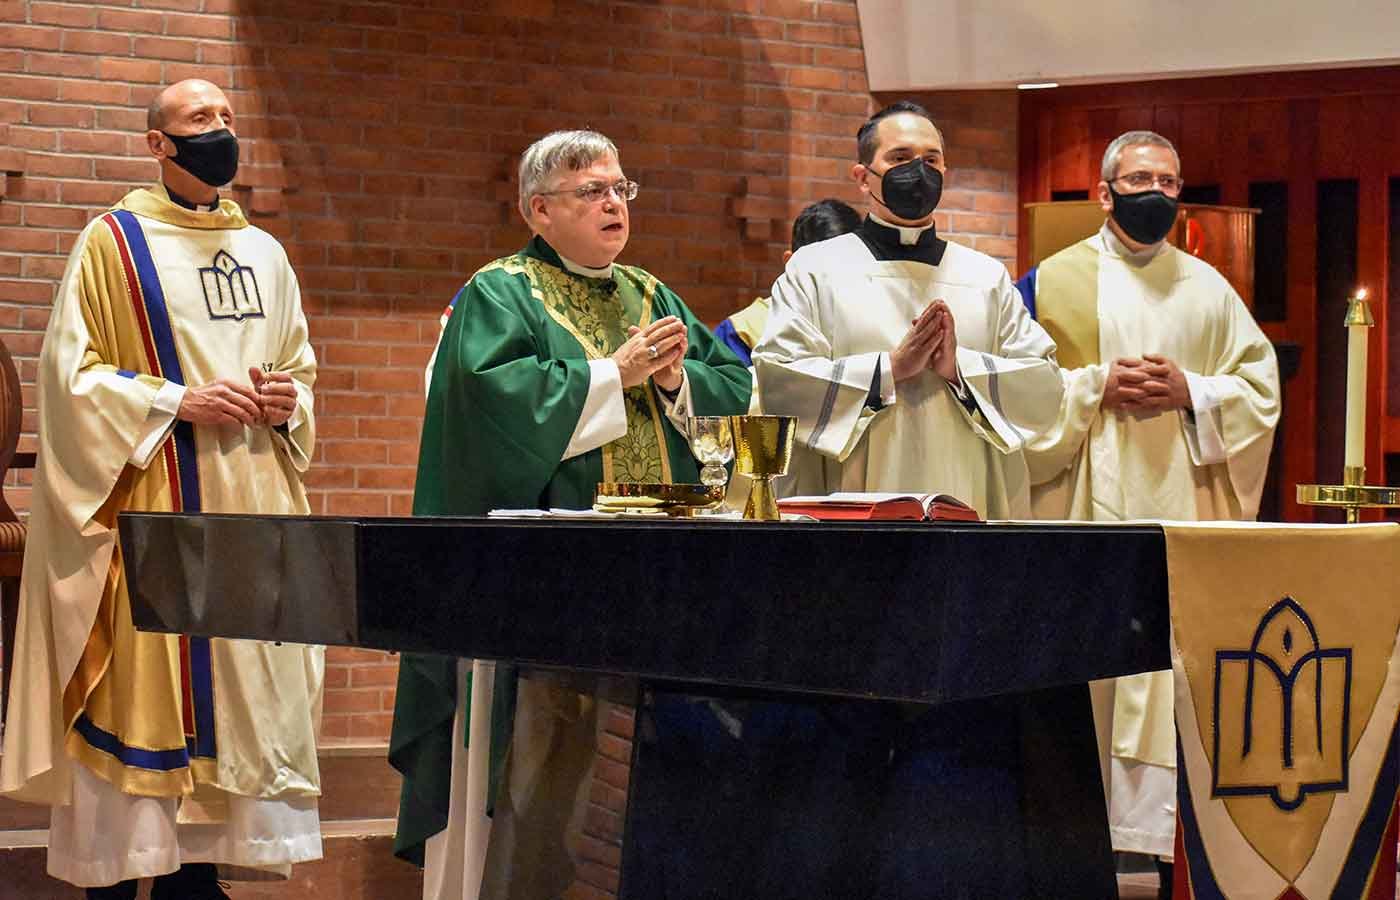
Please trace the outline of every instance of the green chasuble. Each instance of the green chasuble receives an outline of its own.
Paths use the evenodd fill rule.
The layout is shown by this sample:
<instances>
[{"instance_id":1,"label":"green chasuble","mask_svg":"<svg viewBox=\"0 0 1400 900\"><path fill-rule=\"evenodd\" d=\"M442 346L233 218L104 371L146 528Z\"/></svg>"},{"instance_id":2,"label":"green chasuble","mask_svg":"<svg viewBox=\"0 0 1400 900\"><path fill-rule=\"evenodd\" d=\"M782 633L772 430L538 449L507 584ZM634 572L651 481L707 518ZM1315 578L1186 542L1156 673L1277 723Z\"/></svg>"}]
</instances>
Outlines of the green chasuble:
<instances>
[{"instance_id":1,"label":"green chasuble","mask_svg":"<svg viewBox=\"0 0 1400 900\"><path fill-rule=\"evenodd\" d=\"M690 311L676 294L643 269L614 264L612 278L590 278L567 271L549 244L535 236L520 253L485 265L458 293L439 343L427 404L414 497L415 516L483 515L494 508L589 508L599 480L697 483L698 469L685 438L670 423L651 382L624 391L628 427L625 437L561 462L583 409L590 382L589 360L608 358L627 338L627 328L675 314L687 325L689 346L684 363L695 415L745 414L749 406L751 379L748 370ZM421 865L425 840L447 826L453 719L457 698L456 659L405 653L402 657L389 760L404 776L395 853ZM511 729L515 676L503 666L496 677L491 754L491 798L496 797Z\"/></svg>"}]
</instances>

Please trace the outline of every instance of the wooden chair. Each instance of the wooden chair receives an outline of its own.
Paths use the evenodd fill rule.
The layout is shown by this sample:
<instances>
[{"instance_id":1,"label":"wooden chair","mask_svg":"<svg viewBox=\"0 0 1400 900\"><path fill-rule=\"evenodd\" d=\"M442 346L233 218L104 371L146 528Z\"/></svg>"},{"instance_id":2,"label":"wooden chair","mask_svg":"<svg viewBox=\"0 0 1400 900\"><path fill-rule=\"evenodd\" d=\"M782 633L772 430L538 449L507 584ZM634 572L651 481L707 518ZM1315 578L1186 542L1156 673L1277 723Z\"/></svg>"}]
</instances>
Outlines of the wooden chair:
<instances>
[{"instance_id":1,"label":"wooden chair","mask_svg":"<svg viewBox=\"0 0 1400 900\"><path fill-rule=\"evenodd\" d=\"M10 352L0 339L0 642L0 706L0 727L3 727L7 710L11 663L15 644L20 578L27 528L14 512L3 493L3 480L11 469L34 468L36 454L16 452L22 425L22 400L19 374Z\"/></svg>"}]
</instances>

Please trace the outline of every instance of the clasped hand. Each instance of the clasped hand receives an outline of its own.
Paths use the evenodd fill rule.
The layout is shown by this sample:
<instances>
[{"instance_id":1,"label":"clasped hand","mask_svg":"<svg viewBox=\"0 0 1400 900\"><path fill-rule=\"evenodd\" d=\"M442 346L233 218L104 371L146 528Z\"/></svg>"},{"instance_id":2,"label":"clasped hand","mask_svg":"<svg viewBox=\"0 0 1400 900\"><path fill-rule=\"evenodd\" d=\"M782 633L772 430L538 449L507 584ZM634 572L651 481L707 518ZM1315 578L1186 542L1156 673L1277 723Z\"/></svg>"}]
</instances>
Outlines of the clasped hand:
<instances>
[{"instance_id":1,"label":"clasped hand","mask_svg":"<svg viewBox=\"0 0 1400 900\"><path fill-rule=\"evenodd\" d=\"M911 327L891 353L891 372L897 383L913 377L926 370L931 370L950 383L958 381L956 356L957 340L953 316L945 301L940 299L930 304L913 322Z\"/></svg>"},{"instance_id":2,"label":"clasped hand","mask_svg":"<svg viewBox=\"0 0 1400 900\"><path fill-rule=\"evenodd\" d=\"M200 425L269 425L275 427L286 423L296 408L297 400L296 389L290 374L281 372L265 373L257 367L249 367L250 384L241 384L233 380L222 378L198 387L188 388L185 392L176 418Z\"/></svg>"},{"instance_id":3,"label":"clasped hand","mask_svg":"<svg viewBox=\"0 0 1400 900\"><path fill-rule=\"evenodd\" d=\"M1190 409L1192 404L1189 386L1184 374L1174 361L1157 354L1144 354L1142 358L1118 358L1110 365L1101 407L1105 410L1121 409L1129 413L1151 415L1175 409Z\"/></svg>"},{"instance_id":4,"label":"clasped hand","mask_svg":"<svg viewBox=\"0 0 1400 900\"><path fill-rule=\"evenodd\" d=\"M644 328L633 326L628 327L628 338L611 356L618 367L623 388L628 388L642 384L650 377L664 390L673 391L680 389L683 373L683 361L688 347L687 328L677 316L668 316L651 323Z\"/></svg>"}]
</instances>

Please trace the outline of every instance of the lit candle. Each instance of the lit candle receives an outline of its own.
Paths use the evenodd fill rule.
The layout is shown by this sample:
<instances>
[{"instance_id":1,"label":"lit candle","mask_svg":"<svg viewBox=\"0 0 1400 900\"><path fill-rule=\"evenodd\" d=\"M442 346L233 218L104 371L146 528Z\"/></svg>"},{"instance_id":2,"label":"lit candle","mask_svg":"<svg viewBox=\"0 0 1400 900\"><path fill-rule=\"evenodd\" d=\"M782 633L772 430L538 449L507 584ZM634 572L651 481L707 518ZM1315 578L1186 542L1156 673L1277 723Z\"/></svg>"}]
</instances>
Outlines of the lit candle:
<instances>
[{"instance_id":1,"label":"lit candle","mask_svg":"<svg viewBox=\"0 0 1400 900\"><path fill-rule=\"evenodd\" d=\"M1344 465L1349 469L1365 466L1367 352L1368 333L1372 320L1366 301L1367 292L1364 288L1358 290L1348 304L1346 323L1348 330L1348 363L1346 393L1346 431Z\"/></svg>"}]
</instances>

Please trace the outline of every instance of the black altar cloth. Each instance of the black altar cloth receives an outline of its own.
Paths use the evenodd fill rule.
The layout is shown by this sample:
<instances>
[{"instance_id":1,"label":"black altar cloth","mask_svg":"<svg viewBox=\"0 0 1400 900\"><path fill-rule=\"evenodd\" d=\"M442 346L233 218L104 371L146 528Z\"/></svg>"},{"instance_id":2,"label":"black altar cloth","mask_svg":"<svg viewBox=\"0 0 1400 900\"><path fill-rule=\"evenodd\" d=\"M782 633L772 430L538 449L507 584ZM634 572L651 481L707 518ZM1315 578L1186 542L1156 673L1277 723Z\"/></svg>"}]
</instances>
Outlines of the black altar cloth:
<instances>
[{"instance_id":1,"label":"black altar cloth","mask_svg":"<svg viewBox=\"0 0 1400 900\"><path fill-rule=\"evenodd\" d=\"M947 897L1114 897L1115 888L1085 681L1169 667L1165 542L1160 528L1144 526L517 519L349 519L123 513L120 526L134 621L143 629L211 636L308 642L506 660L526 667L633 676L641 687L620 897L816 896ZM747 731L725 739L737 716Z\"/></svg>"},{"instance_id":2,"label":"black altar cloth","mask_svg":"<svg viewBox=\"0 0 1400 900\"><path fill-rule=\"evenodd\" d=\"M1156 526L936 525L913 523L782 523L468 519L310 518L123 513L120 526L136 625L147 630L426 652L678 681L937 703L1086 682L1091 679L1169 668L1164 536Z\"/></svg>"}]
</instances>

